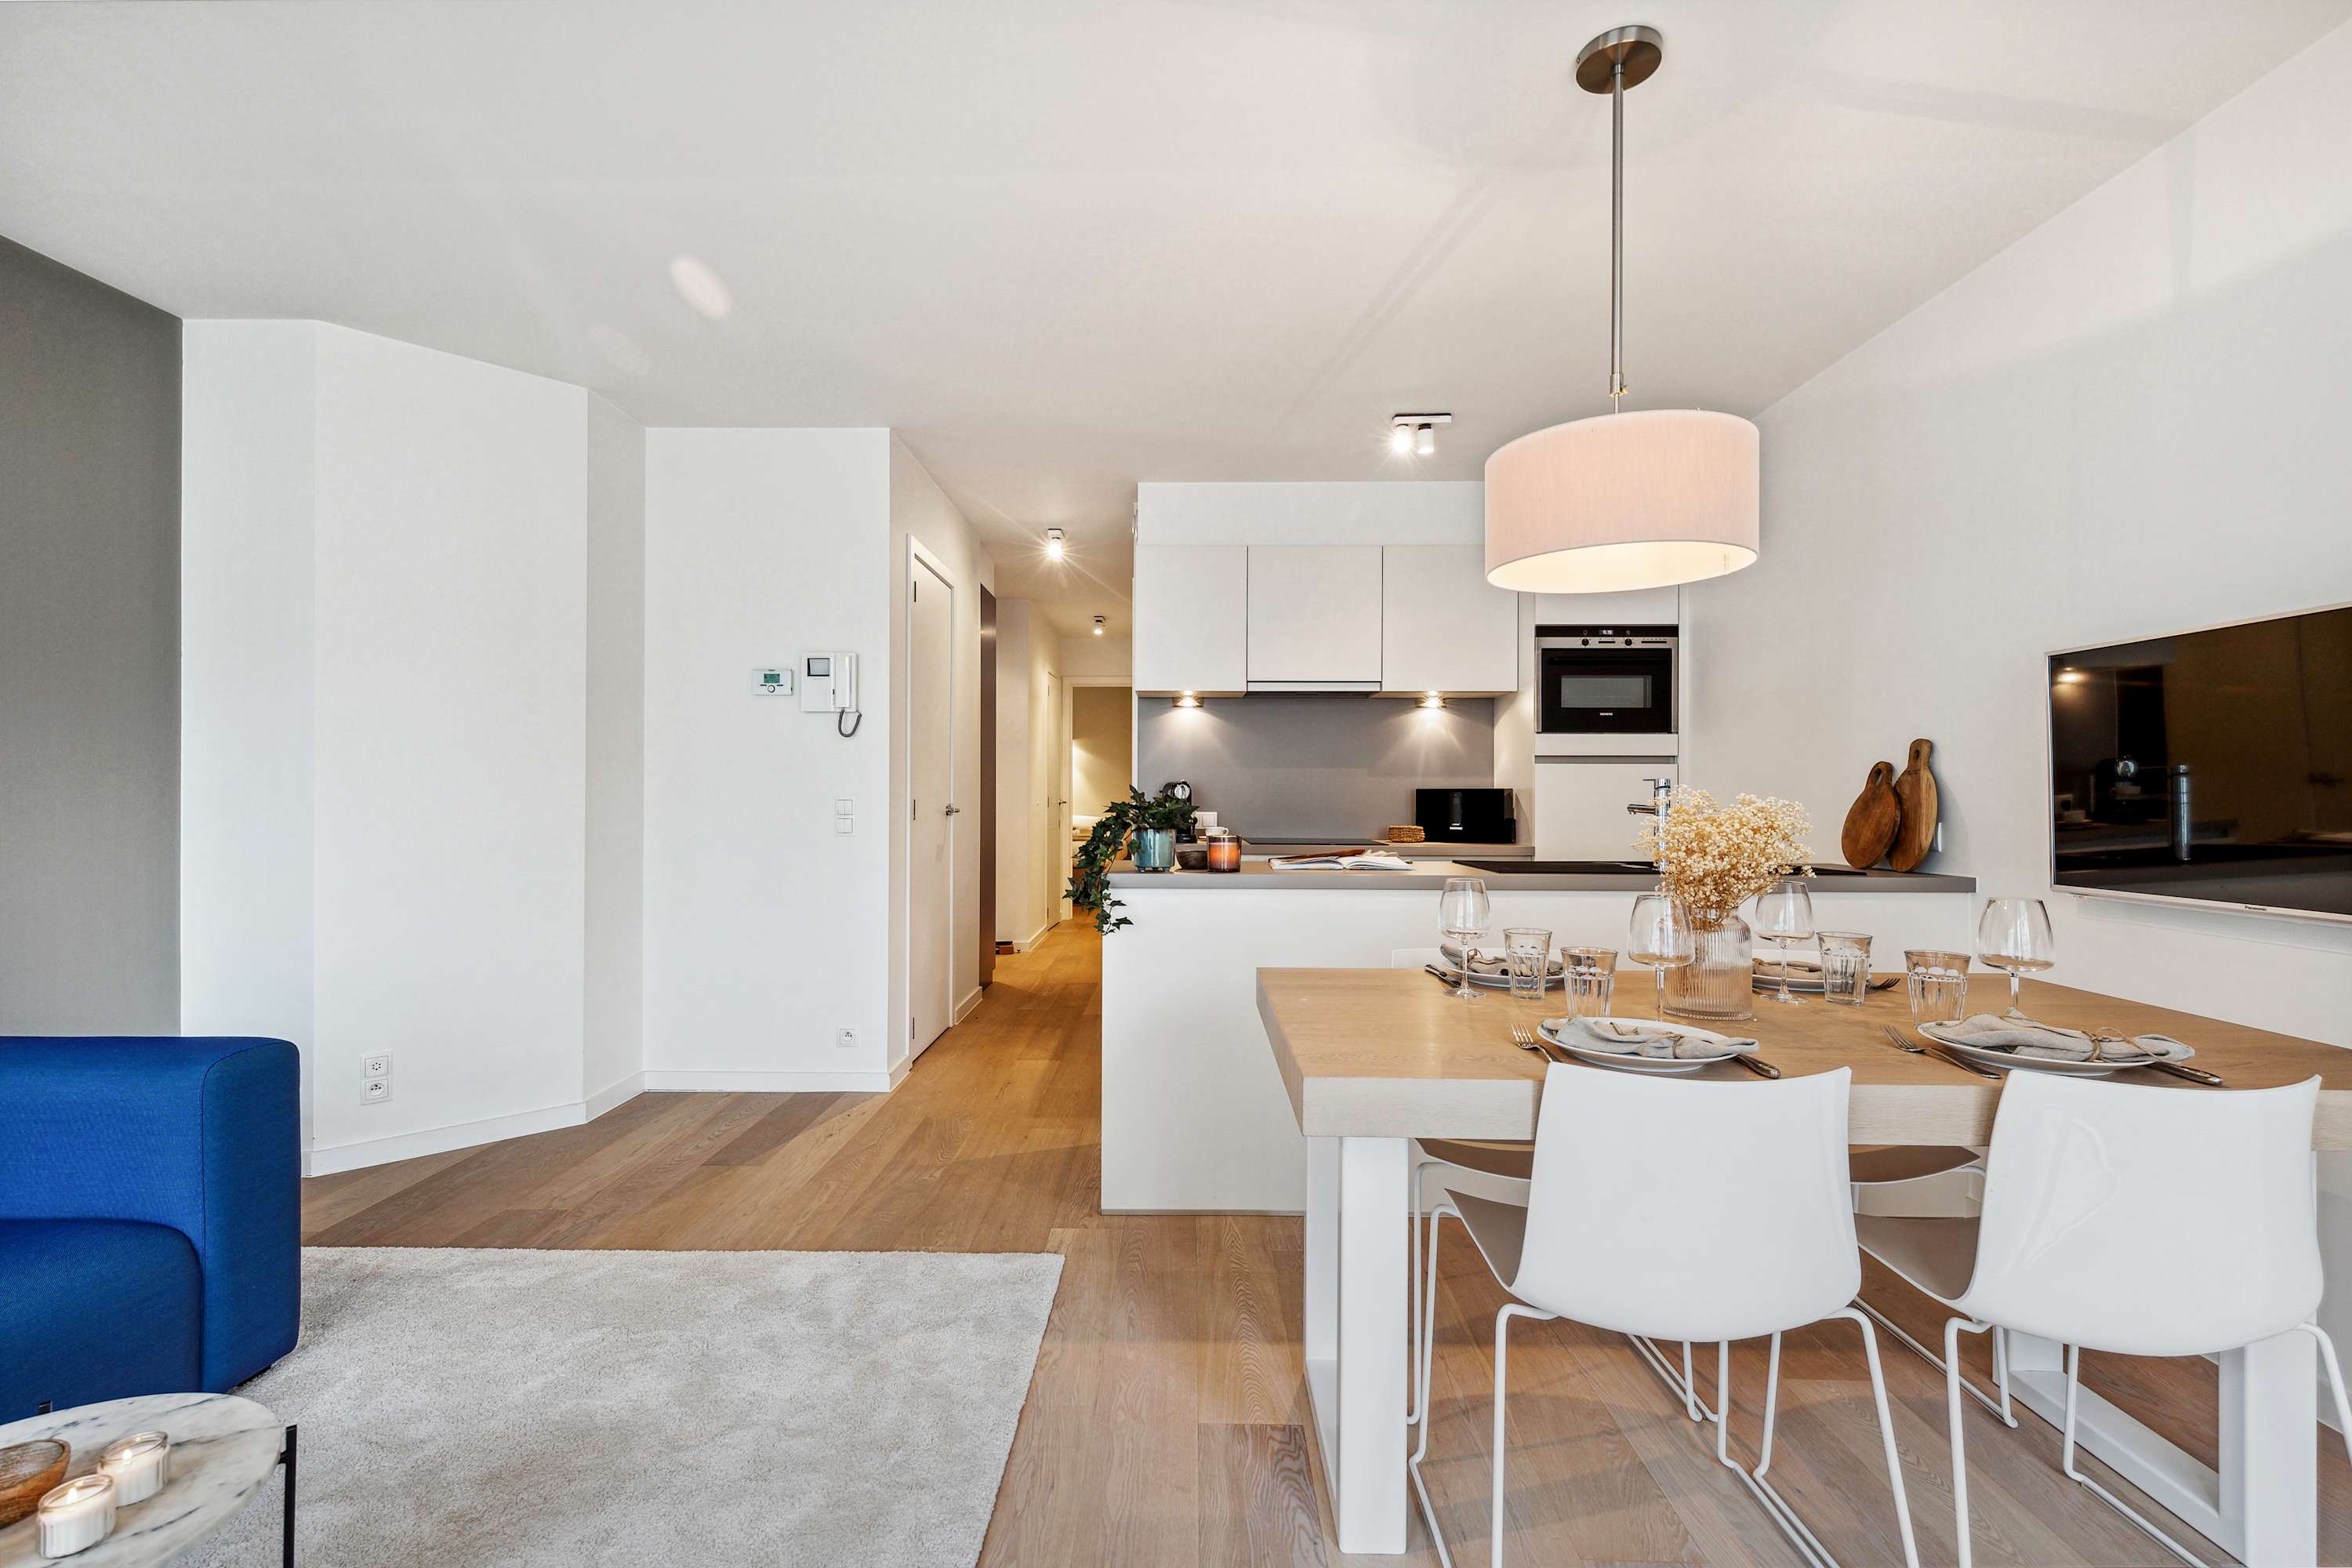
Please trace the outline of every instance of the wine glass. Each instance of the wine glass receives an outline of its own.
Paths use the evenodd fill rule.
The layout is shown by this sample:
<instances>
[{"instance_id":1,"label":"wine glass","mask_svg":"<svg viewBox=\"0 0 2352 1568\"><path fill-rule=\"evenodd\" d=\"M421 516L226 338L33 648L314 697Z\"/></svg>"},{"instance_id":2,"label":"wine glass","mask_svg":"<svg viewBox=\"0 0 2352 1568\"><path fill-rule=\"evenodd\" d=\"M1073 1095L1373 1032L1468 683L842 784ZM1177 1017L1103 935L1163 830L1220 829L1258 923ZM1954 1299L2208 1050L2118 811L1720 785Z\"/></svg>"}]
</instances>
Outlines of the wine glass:
<instances>
[{"instance_id":1,"label":"wine glass","mask_svg":"<svg viewBox=\"0 0 2352 1568\"><path fill-rule=\"evenodd\" d=\"M1476 878L1450 878L1444 881L1441 893L1441 931L1461 946L1461 983L1453 994L1458 1000L1475 1000L1478 994L1470 983L1471 942L1486 931L1490 922L1490 903L1484 880Z\"/></svg>"},{"instance_id":2,"label":"wine glass","mask_svg":"<svg viewBox=\"0 0 2352 1568\"><path fill-rule=\"evenodd\" d=\"M1664 894L1645 894L1636 898L1629 928L1628 956L1653 968L1657 1003L1654 1018L1664 1019L1664 984L1666 970L1687 965L1696 960L1695 934L1686 909L1677 900Z\"/></svg>"},{"instance_id":3,"label":"wine glass","mask_svg":"<svg viewBox=\"0 0 2352 1568\"><path fill-rule=\"evenodd\" d=\"M1788 990L1788 943L1811 939L1814 933L1814 918L1809 891L1801 878L1786 878L1758 898L1756 935L1774 943L1780 953L1780 987L1775 999L1781 1004L1801 1005L1802 1001Z\"/></svg>"},{"instance_id":4,"label":"wine glass","mask_svg":"<svg viewBox=\"0 0 2352 1568\"><path fill-rule=\"evenodd\" d=\"M2050 969L2054 963L2054 940L2045 903L2040 899L1999 899L1987 901L1978 927L1979 959L1988 966L2008 972L2011 990L2010 1010L2018 1011L2022 973Z\"/></svg>"}]
</instances>

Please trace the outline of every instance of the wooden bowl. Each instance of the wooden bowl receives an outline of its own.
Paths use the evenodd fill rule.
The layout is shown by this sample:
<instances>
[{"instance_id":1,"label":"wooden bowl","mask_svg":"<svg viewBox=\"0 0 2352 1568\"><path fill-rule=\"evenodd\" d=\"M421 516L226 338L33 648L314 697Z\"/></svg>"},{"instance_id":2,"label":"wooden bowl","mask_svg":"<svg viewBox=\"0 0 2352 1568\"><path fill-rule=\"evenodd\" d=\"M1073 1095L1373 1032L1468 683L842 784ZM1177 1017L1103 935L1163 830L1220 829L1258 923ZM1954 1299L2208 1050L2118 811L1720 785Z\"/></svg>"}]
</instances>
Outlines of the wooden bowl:
<instances>
[{"instance_id":1,"label":"wooden bowl","mask_svg":"<svg viewBox=\"0 0 2352 1568\"><path fill-rule=\"evenodd\" d=\"M43 1495L65 1479L71 1454L69 1446L55 1439L38 1439L0 1448L0 1527L10 1525L32 1514Z\"/></svg>"}]
</instances>

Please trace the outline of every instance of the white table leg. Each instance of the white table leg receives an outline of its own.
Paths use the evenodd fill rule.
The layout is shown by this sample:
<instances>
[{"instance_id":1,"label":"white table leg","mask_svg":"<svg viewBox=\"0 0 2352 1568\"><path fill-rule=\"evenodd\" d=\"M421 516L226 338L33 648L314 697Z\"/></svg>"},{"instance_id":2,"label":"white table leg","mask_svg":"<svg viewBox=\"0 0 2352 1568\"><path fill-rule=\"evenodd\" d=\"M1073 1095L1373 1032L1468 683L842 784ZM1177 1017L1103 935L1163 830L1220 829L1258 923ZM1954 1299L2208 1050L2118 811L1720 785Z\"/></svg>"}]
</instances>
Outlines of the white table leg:
<instances>
[{"instance_id":1,"label":"white table leg","mask_svg":"<svg viewBox=\"0 0 2352 1568\"><path fill-rule=\"evenodd\" d=\"M2078 1400L2078 1440L2083 1447L2194 1529L2252 1568L2308 1564L2316 1561L2316 1350L2308 1336L2295 1331L2221 1356L2218 1474L2087 1387ZM2009 1363L2015 1400L2057 1426L2063 1421L2063 1353L2058 1342L2012 1332L2009 1336Z\"/></svg>"},{"instance_id":2,"label":"white table leg","mask_svg":"<svg viewBox=\"0 0 2352 1568\"><path fill-rule=\"evenodd\" d=\"M1306 1362L1310 1396L1341 1552L1401 1554L1406 1548L1407 1258L1406 1208L1409 1145L1403 1139L1309 1139L1306 1260Z\"/></svg>"},{"instance_id":3,"label":"white table leg","mask_svg":"<svg viewBox=\"0 0 2352 1568\"><path fill-rule=\"evenodd\" d=\"M2226 1527L2234 1527L2239 1538L2221 1542L2252 1568L2316 1563L2316 1360L2315 1342L2297 1331L2221 1356L2220 1389L2220 1507Z\"/></svg>"}]
</instances>

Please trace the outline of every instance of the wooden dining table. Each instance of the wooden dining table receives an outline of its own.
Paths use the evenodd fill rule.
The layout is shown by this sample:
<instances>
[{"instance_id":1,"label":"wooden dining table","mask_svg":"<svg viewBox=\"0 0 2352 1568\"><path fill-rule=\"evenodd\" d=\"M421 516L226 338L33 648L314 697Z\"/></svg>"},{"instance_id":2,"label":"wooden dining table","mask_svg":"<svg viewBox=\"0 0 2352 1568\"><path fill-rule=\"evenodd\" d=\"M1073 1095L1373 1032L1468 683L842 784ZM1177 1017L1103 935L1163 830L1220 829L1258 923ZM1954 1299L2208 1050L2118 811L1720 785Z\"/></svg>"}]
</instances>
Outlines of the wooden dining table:
<instances>
[{"instance_id":1,"label":"wooden dining table","mask_svg":"<svg viewBox=\"0 0 2352 1568\"><path fill-rule=\"evenodd\" d=\"M1560 1000L1518 1001L1497 990L1461 1002L1422 969L1258 969L1257 1007L1307 1151L1305 1358L1315 1426L1342 1552L1401 1553L1406 1547L1408 1230L1405 1225L1413 1138L1530 1140L1547 1062L1512 1044L1510 1030L1563 1012ZM2308 1335L2292 1332L2221 1356L2219 1470L2207 1467L2108 1401L2083 1389L2078 1408L2081 1444L2189 1524L2248 1564L2311 1564L2316 1558L2316 1350ZM1790 1077L1850 1068L1849 1139L1855 1145L1988 1145L2002 1086L1934 1056L1906 1053L1886 1037L1887 1025L1909 1035L1908 1000L1898 985L1848 1007L1812 998L1795 1007L1758 996L1755 1019L1724 1026L1759 1041L1755 1053ZM2027 981L2021 1005L2035 1019L2092 1030L2172 1036L2195 1047L2195 1063L2224 1077L2227 1088L2209 1088L2154 1070L2129 1070L2129 1081L2199 1095L2321 1079L2314 1149L2352 1150L2352 1050L2059 985ZM2061 1346L2012 1332L2007 1355L2015 1399L2055 1425L2063 1415ZM1969 987L1977 1010L2005 1005L2006 978L1978 975ZM1627 972L1618 1014L1644 1015L1644 973ZM1679 1081L1761 1081L1734 1063L1681 1076Z\"/></svg>"}]
</instances>

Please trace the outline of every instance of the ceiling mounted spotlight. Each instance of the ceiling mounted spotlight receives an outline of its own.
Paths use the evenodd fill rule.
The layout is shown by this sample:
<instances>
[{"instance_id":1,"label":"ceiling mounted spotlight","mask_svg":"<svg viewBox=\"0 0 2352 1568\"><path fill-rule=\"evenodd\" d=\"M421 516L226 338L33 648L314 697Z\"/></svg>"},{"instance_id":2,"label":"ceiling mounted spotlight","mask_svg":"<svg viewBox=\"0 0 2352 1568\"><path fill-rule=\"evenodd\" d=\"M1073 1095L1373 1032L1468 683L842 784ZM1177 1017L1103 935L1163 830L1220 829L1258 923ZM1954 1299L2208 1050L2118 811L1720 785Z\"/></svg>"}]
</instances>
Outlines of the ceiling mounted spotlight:
<instances>
[{"instance_id":1,"label":"ceiling mounted spotlight","mask_svg":"<svg viewBox=\"0 0 2352 1568\"><path fill-rule=\"evenodd\" d=\"M1057 561L1064 558L1066 546L1064 531L1058 528L1050 528L1045 531L1045 550L1049 558Z\"/></svg>"},{"instance_id":2,"label":"ceiling mounted spotlight","mask_svg":"<svg viewBox=\"0 0 2352 1568\"><path fill-rule=\"evenodd\" d=\"M1172 707L1179 709L1198 709L1202 707L1202 700L1196 693L1187 689L1172 700Z\"/></svg>"},{"instance_id":3,"label":"ceiling mounted spotlight","mask_svg":"<svg viewBox=\"0 0 2352 1568\"><path fill-rule=\"evenodd\" d=\"M1417 704L1419 708L1424 710L1443 710L1448 706L1444 697L1436 690L1428 690Z\"/></svg>"},{"instance_id":4,"label":"ceiling mounted spotlight","mask_svg":"<svg viewBox=\"0 0 2352 1568\"><path fill-rule=\"evenodd\" d=\"M1105 635L1106 617L1098 615L1093 617L1092 634L1097 637L1101 637Z\"/></svg>"},{"instance_id":5,"label":"ceiling mounted spotlight","mask_svg":"<svg viewBox=\"0 0 2352 1568\"><path fill-rule=\"evenodd\" d=\"M1401 413L1392 416L1390 448L1396 455L1432 456L1434 451L1434 426L1452 423L1453 416L1449 413Z\"/></svg>"}]
</instances>

